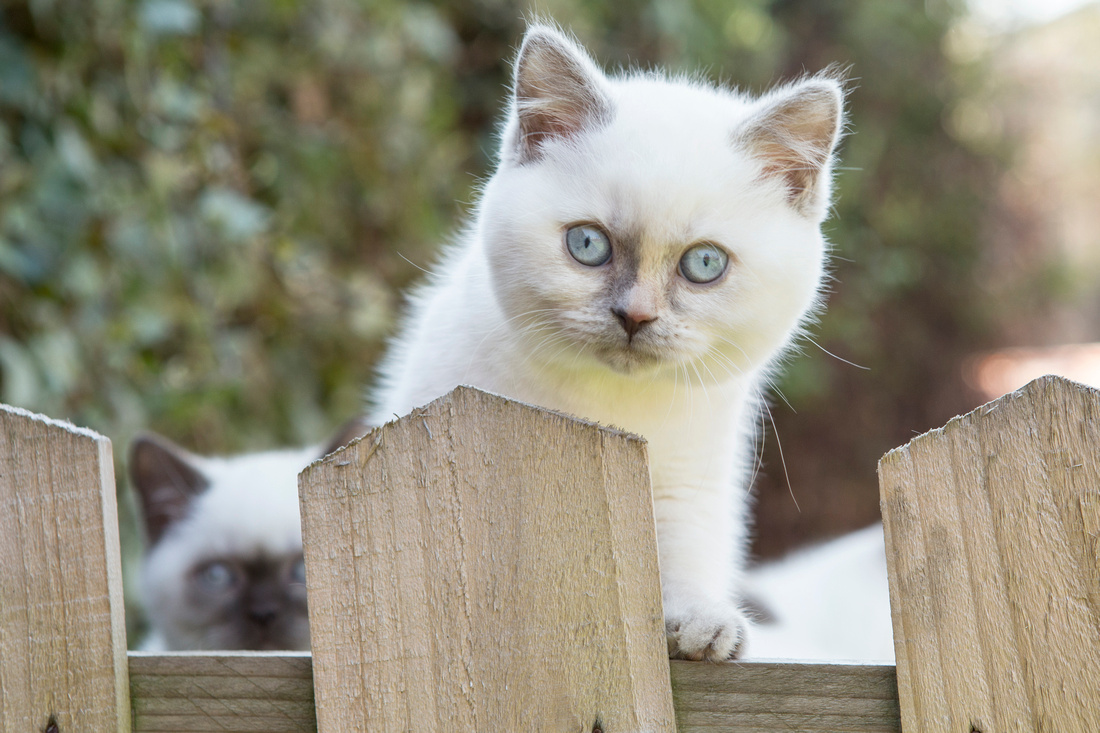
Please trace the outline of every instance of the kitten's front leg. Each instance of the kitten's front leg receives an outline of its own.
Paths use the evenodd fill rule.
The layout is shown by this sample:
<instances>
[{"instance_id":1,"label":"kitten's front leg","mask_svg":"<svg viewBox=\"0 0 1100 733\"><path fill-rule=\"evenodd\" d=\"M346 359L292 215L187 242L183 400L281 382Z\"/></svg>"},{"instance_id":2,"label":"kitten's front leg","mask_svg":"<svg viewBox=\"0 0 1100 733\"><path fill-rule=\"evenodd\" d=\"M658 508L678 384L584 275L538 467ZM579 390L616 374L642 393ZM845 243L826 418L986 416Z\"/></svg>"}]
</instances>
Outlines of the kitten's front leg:
<instances>
[{"instance_id":1,"label":"kitten's front leg","mask_svg":"<svg viewBox=\"0 0 1100 733\"><path fill-rule=\"evenodd\" d=\"M738 512L731 512L727 504L696 489L655 494L655 502L663 604L669 656L678 659L719 662L739 658L744 645L747 626L746 618L734 600L733 588L740 575L739 562L741 537L736 524Z\"/></svg>"}]
</instances>

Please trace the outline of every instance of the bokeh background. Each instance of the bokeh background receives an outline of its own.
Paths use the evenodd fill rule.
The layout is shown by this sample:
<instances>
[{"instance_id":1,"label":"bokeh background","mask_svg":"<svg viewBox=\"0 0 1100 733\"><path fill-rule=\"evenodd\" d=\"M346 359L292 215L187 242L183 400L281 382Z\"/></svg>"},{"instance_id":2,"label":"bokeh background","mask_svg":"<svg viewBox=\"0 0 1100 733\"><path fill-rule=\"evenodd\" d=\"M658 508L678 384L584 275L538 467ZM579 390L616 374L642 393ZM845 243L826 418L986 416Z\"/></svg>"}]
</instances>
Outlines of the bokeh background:
<instances>
[{"instance_id":1,"label":"bokeh background","mask_svg":"<svg viewBox=\"0 0 1100 733\"><path fill-rule=\"evenodd\" d=\"M551 0L537 6L499 0L438 2L242 0L0 0L0 400L96 429L113 440L122 479L124 447L137 430L153 429L198 452L223 453L319 441L362 409L364 391L402 307L402 291L419 278L474 203L477 181L491 169L513 52L533 11L553 18L576 33L606 68L663 66L753 90L835 63L849 70L850 133L843 145L834 212L825 229L836 248L828 311L780 384L765 436L755 549L762 558L878 519L876 460L886 451L992 397L974 377L976 359L997 348L1100 341L1100 7L942 0L860 3L823 0ZM130 557L140 546L131 528L124 537Z\"/></svg>"}]
</instances>

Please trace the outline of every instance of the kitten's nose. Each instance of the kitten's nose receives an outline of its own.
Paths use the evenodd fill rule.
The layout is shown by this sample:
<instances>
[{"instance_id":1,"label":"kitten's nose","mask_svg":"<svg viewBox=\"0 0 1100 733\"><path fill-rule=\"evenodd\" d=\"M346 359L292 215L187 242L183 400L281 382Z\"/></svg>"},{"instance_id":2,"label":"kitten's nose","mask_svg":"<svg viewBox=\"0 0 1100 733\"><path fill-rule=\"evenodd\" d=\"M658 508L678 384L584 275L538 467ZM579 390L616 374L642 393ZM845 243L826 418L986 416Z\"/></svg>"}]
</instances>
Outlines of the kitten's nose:
<instances>
[{"instance_id":1,"label":"kitten's nose","mask_svg":"<svg viewBox=\"0 0 1100 733\"><path fill-rule=\"evenodd\" d=\"M631 342L636 333L645 325L653 322L657 320L657 316L647 312L637 311L617 307L613 307L611 310L628 336L628 342Z\"/></svg>"},{"instance_id":2,"label":"kitten's nose","mask_svg":"<svg viewBox=\"0 0 1100 733\"><path fill-rule=\"evenodd\" d=\"M248 609L248 615L253 622L262 627L269 626L279 616L279 608L273 604L260 603L252 606Z\"/></svg>"}]
</instances>

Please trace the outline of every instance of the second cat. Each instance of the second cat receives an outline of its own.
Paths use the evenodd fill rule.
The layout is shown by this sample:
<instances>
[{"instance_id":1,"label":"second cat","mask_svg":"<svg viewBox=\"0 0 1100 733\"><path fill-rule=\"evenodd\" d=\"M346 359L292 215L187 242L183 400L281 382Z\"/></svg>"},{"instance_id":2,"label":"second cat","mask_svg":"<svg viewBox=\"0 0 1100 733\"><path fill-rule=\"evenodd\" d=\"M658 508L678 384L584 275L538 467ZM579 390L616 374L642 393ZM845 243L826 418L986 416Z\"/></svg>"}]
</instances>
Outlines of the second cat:
<instances>
[{"instance_id":1,"label":"second cat","mask_svg":"<svg viewBox=\"0 0 1100 733\"><path fill-rule=\"evenodd\" d=\"M198 456L153 433L137 437L130 446L129 470L148 544L140 572L141 595L150 630L140 647L147 651L184 650L309 650L310 643L297 481L297 475L305 466L366 431L359 422L351 422L325 447L268 451L221 457Z\"/></svg>"}]
</instances>

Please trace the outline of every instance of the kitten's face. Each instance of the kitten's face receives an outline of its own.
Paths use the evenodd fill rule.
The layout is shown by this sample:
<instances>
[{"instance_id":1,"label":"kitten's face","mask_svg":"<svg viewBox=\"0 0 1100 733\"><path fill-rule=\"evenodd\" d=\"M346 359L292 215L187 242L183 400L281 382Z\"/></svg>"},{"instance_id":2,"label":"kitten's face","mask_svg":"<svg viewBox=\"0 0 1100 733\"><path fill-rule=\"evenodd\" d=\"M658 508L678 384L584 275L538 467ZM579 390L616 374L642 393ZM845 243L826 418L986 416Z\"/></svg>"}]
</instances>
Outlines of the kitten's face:
<instances>
[{"instance_id":1,"label":"kitten's face","mask_svg":"<svg viewBox=\"0 0 1100 733\"><path fill-rule=\"evenodd\" d=\"M310 645L296 478L299 471L318 454L314 451L282 451L215 459L193 456L162 439L142 438L131 449L131 474L141 500L150 545L142 569L143 598L152 629L170 650L248 649L253 650L308 650Z\"/></svg>"},{"instance_id":2,"label":"kitten's face","mask_svg":"<svg viewBox=\"0 0 1100 733\"><path fill-rule=\"evenodd\" d=\"M521 103L505 133L505 145L516 145L486 189L482 225L497 298L517 333L539 360L619 372L717 381L760 369L791 337L815 304L824 266L825 244L819 230L827 181L817 177L813 193L793 195L783 169L775 169L754 136L763 119L767 125L768 106L699 86L640 76L611 82L581 60L576 72L590 88L568 113L578 117L576 128L561 134L563 121L555 117L544 129L524 130ZM575 89L554 90L541 80L532 86L545 94L574 94ZM529 66L547 65L561 75L561 59L531 62ZM829 153L835 142L836 117L827 124Z\"/></svg>"},{"instance_id":3,"label":"kitten's face","mask_svg":"<svg viewBox=\"0 0 1100 733\"><path fill-rule=\"evenodd\" d=\"M309 650L308 616L306 602L304 561L301 555L287 554L268 556L258 555L215 557L194 562L184 575L178 599L181 605L173 614L177 618L171 635L177 644L196 649Z\"/></svg>"}]
</instances>

